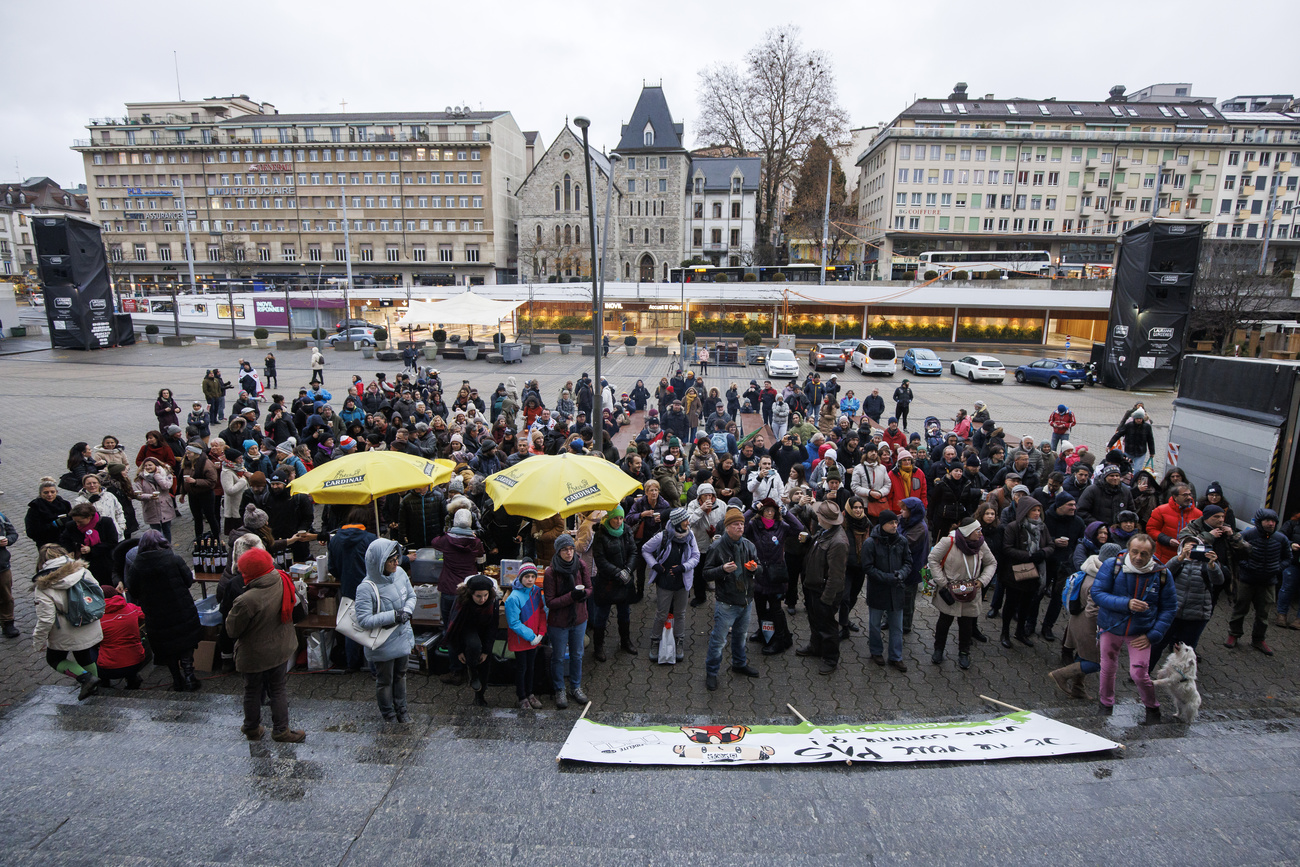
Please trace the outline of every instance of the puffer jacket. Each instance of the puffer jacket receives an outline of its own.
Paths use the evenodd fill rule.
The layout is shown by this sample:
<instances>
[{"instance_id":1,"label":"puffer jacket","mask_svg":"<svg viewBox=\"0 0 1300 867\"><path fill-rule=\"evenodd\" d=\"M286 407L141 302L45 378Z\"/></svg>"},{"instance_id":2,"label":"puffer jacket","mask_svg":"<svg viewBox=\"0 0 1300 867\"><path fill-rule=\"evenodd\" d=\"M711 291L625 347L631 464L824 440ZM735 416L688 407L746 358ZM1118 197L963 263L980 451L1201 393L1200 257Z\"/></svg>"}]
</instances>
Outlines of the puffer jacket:
<instances>
[{"instance_id":1,"label":"puffer jacket","mask_svg":"<svg viewBox=\"0 0 1300 867\"><path fill-rule=\"evenodd\" d=\"M758 562L766 567L770 564L780 564L775 573L769 568L761 568L756 575L756 591L769 594L783 592L788 583L784 580L786 540L791 537L796 537L805 530L804 525L790 512L777 516L771 529L764 526L760 515L755 514L746 522L745 537L753 542L758 553Z\"/></svg>"},{"instance_id":2,"label":"puffer jacket","mask_svg":"<svg viewBox=\"0 0 1300 867\"><path fill-rule=\"evenodd\" d=\"M866 581L868 607L881 610L898 610L903 606L905 586L912 567L910 547L906 538L902 533L885 534L878 525L861 549L860 558Z\"/></svg>"},{"instance_id":3,"label":"puffer jacket","mask_svg":"<svg viewBox=\"0 0 1300 867\"><path fill-rule=\"evenodd\" d=\"M1213 612L1212 588L1222 586L1225 580L1224 574L1218 563L1191 559L1183 560L1176 557L1166 564L1175 583L1177 601L1176 620L1205 622L1209 620Z\"/></svg>"},{"instance_id":4,"label":"puffer jacket","mask_svg":"<svg viewBox=\"0 0 1300 867\"><path fill-rule=\"evenodd\" d=\"M99 647L96 663L100 669L125 669L144 662L147 656L141 641L140 628L144 618L143 611L137 606L128 602L121 594L106 597L104 614L100 621L103 637Z\"/></svg>"},{"instance_id":5,"label":"puffer jacket","mask_svg":"<svg viewBox=\"0 0 1300 867\"><path fill-rule=\"evenodd\" d=\"M431 493L426 494L419 491L413 491L402 497L398 512L398 536L409 548L427 548L431 540L442 533L445 520L446 504L442 495L436 489Z\"/></svg>"},{"instance_id":6,"label":"puffer jacket","mask_svg":"<svg viewBox=\"0 0 1300 867\"><path fill-rule=\"evenodd\" d=\"M1121 556L1106 561L1101 567L1091 588L1091 596L1098 606L1098 630L1124 636L1146 635L1152 645L1157 645L1167 632L1174 618L1178 600L1174 582L1165 567L1159 566L1147 573L1128 572L1122 569L1127 557ZM1141 612L1130 611L1129 602L1134 599L1140 599L1148 604L1148 610Z\"/></svg>"},{"instance_id":7,"label":"puffer jacket","mask_svg":"<svg viewBox=\"0 0 1300 867\"><path fill-rule=\"evenodd\" d=\"M1270 586L1278 583L1281 569L1292 561L1288 538L1277 530L1266 535L1261 528L1261 521L1268 519L1278 521L1276 512L1267 508L1256 511L1253 527L1242 533L1243 542L1249 546L1249 550L1239 567L1239 578L1243 583Z\"/></svg>"},{"instance_id":8,"label":"puffer jacket","mask_svg":"<svg viewBox=\"0 0 1300 867\"><path fill-rule=\"evenodd\" d=\"M1156 556L1162 562L1167 562L1178 553L1177 541L1191 522L1201 517L1201 512L1194 504L1183 510L1172 496L1165 503L1155 508L1146 524L1146 531L1157 543Z\"/></svg>"},{"instance_id":9,"label":"puffer jacket","mask_svg":"<svg viewBox=\"0 0 1300 867\"><path fill-rule=\"evenodd\" d=\"M1128 486L1121 484L1113 488L1098 480L1087 487L1078 498L1076 514L1086 525L1094 521L1101 521L1109 526L1115 523L1119 512L1134 509L1132 492Z\"/></svg>"},{"instance_id":10,"label":"puffer jacket","mask_svg":"<svg viewBox=\"0 0 1300 867\"><path fill-rule=\"evenodd\" d=\"M393 540L377 539L368 546L365 555L366 578L356 590L355 614L358 625L367 630L396 625L396 612L400 610L413 615L416 605L416 597L406 572L399 566L392 574L385 574L384 567L388 558L401 552L399 544ZM383 643L374 649L364 648L365 659L378 662L404 658L409 655L414 646L413 631L409 620L397 626Z\"/></svg>"},{"instance_id":11,"label":"puffer jacket","mask_svg":"<svg viewBox=\"0 0 1300 867\"><path fill-rule=\"evenodd\" d=\"M102 642L102 628L98 620L80 627L73 627L66 618L68 590L85 578L95 580L83 562L64 557L48 560L43 570L35 577L35 603L37 620L33 635L33 646L39 653L46 650L65 651L85 650Z\"/></svg>"},{"instance_id":12,"label":"puffer jacket","mask_svg":"<svg viewBox=\"0 0 1300 867\"><path fill-rule=\"evenodd\" d=\"M356 589L365 577L365 554L369 546L378 537L360 525L345 525L330 536L328 547L328 571L340 585L339 596L345 598L355 598Z\"/></svg>"},{"instance_id":13,"label":"puffer jacket","mask_svg":"<svg viewBox=\"0 0 1300 867\"><path fill-rule=\"evenodd\" d=\"M757 561L757 551L752 542L744 537L734 541L724 531L708 549L704 557L703 579L715 582L715 594L718 603L729 605L747 605L753 599L754 583L754 571L745 565ZM729 573L723 568L727 562L735 563L737 568Z\"/></svg>"},{"instance_id":14,"label":"puffer jacket","mask_svg":"<svg viewBox=\"0 0 1300 867\"><path fill-rule=\"evenodd\" d=\"M438 584L440 594L454 594L457 588L465 579L478 572L478 563L484 559L484 546L477 537L464 531L453 531L438 537L430 541L430 546L441 551L444 556L444 563Z\"/></svg>"},{"instance_id":15,"label":"puffer jacket","mask_svg":"<svg viewBox=\"0 0 1300 867\"><path fill-rule=\"evenodd\" d=\"M135 488L140 496L145 523L152 524L168 523L174 519L177 513L176 504L171 492L173 480L172 474L165 470L160 470L152 475L141 474L135 483ZM154 494L158 495L155 499Z\"/></svg>"},{"instance_id":16,"label":"puffer jacket","mask_svg":"<svg viewBox=\"0 0 1300 867\"><path fill-rule=\"evenodd\" d=\"M675 543L683 546L680 565L683 569L684 590L690 591L693 587L694 571L702 558L694 534L688 530L681 541L677 541L671 528L666 528L645 542L640 553L647 565L647 585L654 584L660 577L659 566L667 561L671 554L671 546Z\"/></svg>"},{"instance_id":17,"label":"puffer jacket","mask_svg":"<svg viewBox=\"0 0 1300 867\"><path fill-rule=\"evenodd\" d=\"M622 533L616 536L610 532L607 524L601 523L595 530L592 551L596 568L593 578L593 596L596 604L605 605L632 602L636 593L635 572L637 548L630 529L624 524ZM621 580L626 575L627 581Z\"/></svg>"},{"instance_id":18,"label":"puffer jacket","mask_svg":"<svg viewBox=\"0 0 1300 867\"><path fill-rule=\"evenodd\" d=\"M533 639L538 636L545 636L547 624L547 611L543 590L540 583L535 583L530 587L525 587L517 578L512 584L510 594L504 599L503 606L508 626L507 639L507 649L513 652L520 652L535 649Z\"/></svg>"}]
</instances>

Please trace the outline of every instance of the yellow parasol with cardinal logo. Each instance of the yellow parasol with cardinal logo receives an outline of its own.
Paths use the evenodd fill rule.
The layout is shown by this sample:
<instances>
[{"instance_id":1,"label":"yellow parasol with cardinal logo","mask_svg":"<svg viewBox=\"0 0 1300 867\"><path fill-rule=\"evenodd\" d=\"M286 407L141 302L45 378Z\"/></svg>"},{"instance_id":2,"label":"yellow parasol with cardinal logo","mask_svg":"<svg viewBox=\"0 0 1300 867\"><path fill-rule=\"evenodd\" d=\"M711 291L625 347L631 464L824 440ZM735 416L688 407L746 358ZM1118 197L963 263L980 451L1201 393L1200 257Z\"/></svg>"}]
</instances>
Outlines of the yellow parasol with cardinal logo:
<instances>
[{"instance_id":1,"label":"yellow parasol with cardinal logo","mask_svg":"<svg viewBox=\"0 0 1300 867\"><path fill-rule=\"evenodd\" d=\"M566 517L575 513L613 509L627 496L641 487L640 483L603 458L567 453L553 456L543 455L534 456L486 478L486 490L495 505L510 514L540 520L559 514Z\"/></svg>"}]
</instances>

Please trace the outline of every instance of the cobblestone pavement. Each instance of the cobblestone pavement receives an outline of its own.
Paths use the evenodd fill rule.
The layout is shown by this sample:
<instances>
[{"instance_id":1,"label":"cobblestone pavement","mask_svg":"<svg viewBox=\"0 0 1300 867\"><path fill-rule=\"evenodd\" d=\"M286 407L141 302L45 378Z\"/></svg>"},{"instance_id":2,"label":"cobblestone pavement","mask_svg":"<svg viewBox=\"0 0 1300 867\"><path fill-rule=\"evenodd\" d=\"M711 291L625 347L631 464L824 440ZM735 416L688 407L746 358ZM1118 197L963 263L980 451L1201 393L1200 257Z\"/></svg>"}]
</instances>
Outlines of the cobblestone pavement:
<instances>
[{"instance_id":1,"label":"cobblestone pavement","mask_svg":"<svg viewBox=\"0 0 1300 867\"><path fill-rule=\"evenodd\" d=\"M1047 642L1006 651L997 645L997 624L980 620L992 642L975 646L973 667L965 673L956 668L954 646L942 667L929 661L935 614L922 598L914 632L905 639L906 674L870 665L864 629L842 645L842 667L828 678L815 675L816 663L787 653L776 657L750 656L761 678L732 677L724 666L721 689L709 694L703 684L703 655L711 620L710 608L691 609L685 661L677 666L657 667L644 658L610 652L607 663L586 662L586 680L595 712L668 714L704 718L764 719L785 714L788 702L813 720L901 719L985 712L978 695L990 695L1024 708L1063 707L1046 676L1058 654ZM198 394L203 372L214 364L233 373L242 354L257 360L264 351L225 351L203 344L182 349L145 345L95 353L40 351L0 357L0 490L0 508L19 528L40 475L59 475L69 446L78 439L94 442L111 432L133 451L153 425L152 402L160 386L172 388L183 408ZM1058 402L1067 402L1084 423L1074 441L1100 445L1136 396L1098 388L1065 394L1034 386L977 386L946 376L929 380L912 377L917 397L912 418L950 417L955 407L983 397L1009 435L1047 433L1045 418ZM1208 627L1202 645L1203 718L1228 719L1237 714L1284 712L1296 705L1295 660L1300 650L1300 633L1272 628L1268 637L1278 654L1270 659L1248 648L1229 651L1222 647L1227 625L1221 612ZM547 395L591 366L591 358L556 353L505 368L480 362L439 363L446 383L468 377L484 396L508 375L539 378ZM25 638L0 642L0 703L15 705L39 685L67 683L50 669ZM374 684L367 675L297 674L290 678L292 700L370 700ZM469 691L413 674L412 698L425 714L454 715L470 703ZM629 389L638 376L653 385L671 361L616 353L606 361L607 376L619 391ZM13 553L18 625L29 636L34 620L28 578L34 571L35 549L24 536ZM369 378L377 369L397 373L401 366L362 360L357 354L327 353L327 384L340 394L353 369ZM283 393L292 395L309 376L307 351L278 353ZM1143 395L1157 426L1157 444L1162 449L1171 403L1170 395ZM640 647L647 648L652 612L643 604L634 607L633 630ZM761 379L759 368L722 367L709 381ZM188 551L193 526L185 509L174 524L178 549ZM238 693L238 679L213 675L204 684L209 692ZM512 688L491 687L488 700L501 707L513 704ZM1090 713L1092 703L1078 703L1073 710L1090 725L1106 730ZM872 386L854 371L841 378L861 394ZM1118 693L1127 708L1137 707L1134 687L1121 682ZM793 622L797 640L809 634L802 607ZM148 687L162 688L168 677L156 669L145 677ZM1131 724L1131 714L1119 713L1110 727ZM860 602L853 619L863 624L866 607ZM876 382L891 391L898 378Z\"/></svg>"}]
</instances>

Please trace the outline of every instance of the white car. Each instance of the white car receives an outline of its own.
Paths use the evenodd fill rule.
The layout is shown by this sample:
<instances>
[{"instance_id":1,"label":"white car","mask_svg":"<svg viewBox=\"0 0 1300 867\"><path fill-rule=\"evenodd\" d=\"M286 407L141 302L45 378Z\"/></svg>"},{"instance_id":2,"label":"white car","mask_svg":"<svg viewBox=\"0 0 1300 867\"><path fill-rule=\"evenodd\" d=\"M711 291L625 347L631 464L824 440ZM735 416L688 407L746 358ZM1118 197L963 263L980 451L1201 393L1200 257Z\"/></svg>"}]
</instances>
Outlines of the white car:
<instances>
[{"instance_id":1,"label":"white car","mask_svg":"<svg viewBox=\"0 0 1300 867\"><path fill-rule=\"evenodd\" d=\"M794 378L799 376L799 363L793 351L788 349L774 349L769 355L765 363L766 376L771 379L784 378Z\"/></svg>"},{"instance_id":2,"label":"white car","mask_svg":"<svg viewBox=\"0 0 1300 867\"><path fill-rule=\"evenodd\" d=\"M950 370L952 374L964 377L972 383L981 380L1002 383L1005 377L1005 368L1001 361L992 356L984 355L966 355L950 363Z\"/></svg>"}]
</instances>

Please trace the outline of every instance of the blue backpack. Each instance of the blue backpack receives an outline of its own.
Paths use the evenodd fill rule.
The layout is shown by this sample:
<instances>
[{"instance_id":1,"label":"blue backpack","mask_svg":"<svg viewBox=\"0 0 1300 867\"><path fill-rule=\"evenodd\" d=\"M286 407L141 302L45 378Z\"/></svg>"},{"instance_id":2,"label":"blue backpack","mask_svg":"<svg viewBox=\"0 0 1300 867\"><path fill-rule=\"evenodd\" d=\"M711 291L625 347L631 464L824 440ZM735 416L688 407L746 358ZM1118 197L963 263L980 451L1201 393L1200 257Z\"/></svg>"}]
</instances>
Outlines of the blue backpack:
<instances>
[{"instance_id":1,"label":"blue backpack","mask_svg":"<svg viewBox=\"0 0 1300 867\"><path fill-rule=\"evenodd\" d=\"M67 590L67 610L65 616L72 627L83 627L101 619L105 611L105 601L102 588L91 576L87 575Z\"/></svg>"},{"instance_id":2,"label":"blue backpack","mask_svg":"<svg viewBox=\"0 0 1300 867\"><path fill-rule=\"evenodd\" d=\"M716 432L710 436L710 443L713 450L719 457L728 453L728 438L726 433Z\"/></svg>"},{"instance_id":3,"label":"blue backpack","mask_svg":"<svg viewBox=\"0 0 1300 867\"><path fill-rule=\"evenodd\" d=\"M1086 572L1080 569L1067 578L1062 591L1062 604L1071 615L1077 615L1082 613L1085 607L1085 602L1081 597L1081 587L1088 576Z\"/></svg>"}]
</instances>

